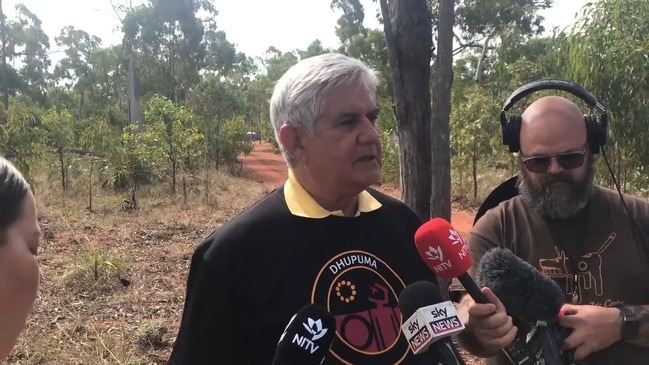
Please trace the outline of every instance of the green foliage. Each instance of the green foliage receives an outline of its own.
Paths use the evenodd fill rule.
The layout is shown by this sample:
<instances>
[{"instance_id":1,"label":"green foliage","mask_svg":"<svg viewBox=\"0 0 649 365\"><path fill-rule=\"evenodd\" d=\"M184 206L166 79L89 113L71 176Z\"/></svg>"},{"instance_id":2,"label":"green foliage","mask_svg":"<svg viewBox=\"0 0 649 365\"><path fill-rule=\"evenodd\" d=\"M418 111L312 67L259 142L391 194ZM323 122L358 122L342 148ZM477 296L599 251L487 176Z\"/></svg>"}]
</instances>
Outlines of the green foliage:
<instances>
[{"instance_id":1,"label":"green foliage","mask_svg":"<svg viewBox=\"0 0 649 365\"><path fill-rule=\"evenodd\" d=\"M248 155L252 150L252 143L250 139L247 135L248 129L245 120L241 116L237 117L231 118L224 123L222 132L219 137L220 154L220 158L229 168L231 173L236 174L240 173L241 169L240 168L241 166L238 160L238 156L242 153Z\"/></svg>"},{"instance_id":2,"label":"green foliage","mask_svg":"<svg viewBox=\"0 0 649 365\"><path fill-rule=\"evenodd\" d=\"M499 32L514 26L523 32L529 34L540 34L544 29L542 25L543 19L537 12L538 10L550 7L554 1L550 0L493 0L489 1L473 0L463 0L457 7L457 14L462 20L460 24L463 29L465 35L486 35L493 32Z\"/></svg>"},{"instance_id":3,"label":"green foliage","mask_svg":"<svg viewBox=\"0 0 649 365\"><path fill-rule=\"evenodd\" d=\"M117 190L129 189L130 191L135 192L138 186L152 181L161 175L162 165L162 160L164 152L157 142L160 137L152 126L148 126L141 131L139 125L132 124L126 127L122 130L116 143L110 147L109 154L109 163L107 171L103 171L109 174L109 178Z\"/></svg>"},{"instance_id":4,"label":"green foliage","mask_svg":"<svg viewBox=\"0 0 649 365\"><path fill-rule=\"evenodd\" d=\"M224 167L234 174L241 172L237 157L249 153L253 145L246 133L255 131L278 149L269 115L269 103L275 82L298 60L331 51L316 39L303 49L281 50L271 45L261 58L243 54L216 24L218 9L209 1L181 2L166 0L149 2L130 8L117 5L123 36L122 44L109 46L85 31L67 25L57 34L46 35L37 16L24 5L18 5L15 18L6 18L6 68L0 74L2 99L9 97L9 108L0 114L0 153L12 159L29 179L32 168L42 165L52 169L50 176L60 175L62 188L80 177L74 171L88 171L87 179L96 171L105 187L133 193L142 185L164 181L175 194L177 179L190 180L204 170ZM468 195L477 201L492 176L514 174L516 166L501 141L498 110L507 96L524 83L544 77L565 77L582 84L610 106L612 141L608 150L612 168L628 190L641 193L648 182L649 153L644 118L649 112L649 90L645 68L649 34L649 4L640 1L600 0L585 7L573 30L556 30L542 35L545 28L539 11L558 1L516 0L482 1L466 0L456 1L456 44L450 118L453 187L456 195ZM336 51L361 59L376 70L380 83L376 96L382 111L377 123L383 146L383 180L397 184L400 173L396 121L393 110L391 72L383 29L369 29L363 24L369 14L358 0L330 0L331 10L340 16L334 29L342 45ZM57 64L51 65L49 35L65 54ZM436 40L438 1L429 0ZM514 111L518 111L548 91L537 93L521 101ZM610 185L602 159L597 162L601 183ZM130 111L141 109L142 121L131 125Z\"/></svg>"},{"instance_id":5,"label":"green foliage","mask_svg":"<svg viewBox=\"0 0 649 365\"><path fill-rule=\"evenodd\" d=\"M43 151L42 141L45 134L38 124L38 121L43 111L34 105L28 105L25 103L14 99L6 112L6 123L0 125L0 151L12 161L30 183L34 183L32 179L32 166L42 157Z\"/></svg>"},{"instance_id":6,"label":"green foliage","mask_svg":"<svg viewBox=\"0 0 649 365\"><path fill-rule=\"evenodd\" d=\"M53 149L58 159L60 170L62 190L67 190L67 168L71 163L71 159L69 154L69 150L73 144L75 139L75 122L73 116L66 110L58 111L53 107L43 116L42 127L45 133L45 144L49 147Z\"/></svg>"},{"instance_id":7,"label":"green foliage","mask_svg":"<svg viewBox=\"0 0 649 365\"><path fill-rule=\"evenodd\" d=\"M194 171L203 159L204 151L201 146L204 141L204 137L197 122L195 115L185 107L175 105L172 101L162 96L156 95L146 104L144 115L146 124L145 129L148 134L149 141L158 152L159 157L169 162L168 171L163 172L172 178L172 188L175 192L175 184L178 173L185 171Z\"/></svg>"},{"instance_id":8,"label":"green foliage","mask_svg":"<svg viewBox=\"0 0 649 365\"><path fill-rule=\"evenodd\" d=\"M399 167L399 155L396 117L393 110L392 103L389 99L383 98L378 99L379 107L381 111L378 119L376 125L381 137L382 151L383 156L382 161L382 177L385 182L395 184L399 183L400 170Z\"/></svg>"},{"instance_id":9,"label":"green foliage","mask_svg":"<svg viewBox=\"0 0 649 365\"><path fill-rule=\"evenodd\" d=\"M459 187L465 187L464 181L472 181L472 198L477 200L478 176L478 165L483 164L493 167L503 164L497 162L505 160L500 145L500 127L493 116L499 112L500 106L493 97L492 92L488 87L474 84L464 89L462 95L453 106L451 117L451 151L454 158L452 162L453 166L452 173L453 177L457 182Z\"/></svg>"},{"instance_id":10,"label":"green foliage","mask_svg":"<svg viewBox=\"0 0 649 365\"><path fill-rule=\"evenodd\" d=\"M592 3L584 9L584 13L570 37L571 64L570 73L573 78L579 80L609 107L611 114L610 128L614 142L618 148L614 169L623 173L633 185L640 186L646 184L644 171L649 164L649 147L646 143L647 136L646 117L649 112L649 77L646 72L647 56L649 48L649 24L644 20L649 14L649 5L645 2L632 2L617 0L603 0Z\"/></svg>"}]
</instances>

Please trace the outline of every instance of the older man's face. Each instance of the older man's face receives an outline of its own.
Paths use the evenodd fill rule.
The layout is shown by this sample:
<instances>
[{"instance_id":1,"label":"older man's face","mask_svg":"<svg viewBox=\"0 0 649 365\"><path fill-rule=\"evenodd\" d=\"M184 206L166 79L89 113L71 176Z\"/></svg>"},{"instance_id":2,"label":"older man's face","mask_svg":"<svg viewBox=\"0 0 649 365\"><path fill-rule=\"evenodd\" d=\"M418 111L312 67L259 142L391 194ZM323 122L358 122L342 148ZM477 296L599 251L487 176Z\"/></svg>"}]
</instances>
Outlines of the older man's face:
<instances>
[{"instance_id":1,"label":"older man's face","mask_svg":"<svg viewBox=\"0 0 649 365\"><path fill-rule=\"evenodd\" d=\"M378 109L373 95L365 86L354 84L341 87L330 93L326 110L318 119L313 137L307 136L303 137L304 153L304 164L310 176L322 186L330 186L343 193L354 193L380 181L382 160L380 137L375 124L378 114Z\"/></svg>"}]
</instances>

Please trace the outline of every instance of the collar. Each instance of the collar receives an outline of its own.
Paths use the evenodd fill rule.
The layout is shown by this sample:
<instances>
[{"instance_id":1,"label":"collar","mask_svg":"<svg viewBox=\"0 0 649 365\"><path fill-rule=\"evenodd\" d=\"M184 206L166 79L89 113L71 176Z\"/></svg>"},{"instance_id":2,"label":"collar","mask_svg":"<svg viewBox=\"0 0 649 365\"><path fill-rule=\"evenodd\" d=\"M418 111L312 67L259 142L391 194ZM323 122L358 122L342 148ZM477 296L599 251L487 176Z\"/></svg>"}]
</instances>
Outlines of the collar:
<instances>
[{"instance_id":1,"label":"collar","mask_svg":"<svg viewBox=\"0 0 649 365\"><path fill-rule=\"evenodd\" d=\"M288 170L288 178L284 185L284 194L286 203L290 211L294 215L313 219L325 218L331 215L338 216L344 216L343 212L339 210L331 212L319 205L296 179L291 169ZM363 213L370 212L379 209L382 205L368 191L364 190L358 196L358 209L354 217L356 217Z\"/></svg>"}]
</instances>

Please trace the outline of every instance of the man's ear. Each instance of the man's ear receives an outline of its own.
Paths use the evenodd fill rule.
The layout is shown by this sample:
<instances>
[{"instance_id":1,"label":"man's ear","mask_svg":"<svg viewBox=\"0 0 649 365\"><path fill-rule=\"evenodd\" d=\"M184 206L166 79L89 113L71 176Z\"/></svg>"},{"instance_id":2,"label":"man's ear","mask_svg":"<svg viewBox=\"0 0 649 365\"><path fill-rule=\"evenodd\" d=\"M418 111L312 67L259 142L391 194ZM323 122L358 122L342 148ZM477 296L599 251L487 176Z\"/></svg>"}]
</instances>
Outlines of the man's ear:
<instances>
[{"instance_id":1,"label":"man's ear","mask_svg":"<svg viewBox=\"0 0 649 365\"><path fill-rule=\"evenodd\" d=\"M290 124L285 124L280 128L279 135L279 139L284 147L288 155L292 157L293 159L298 160L303 153L304 149L301 142L300 133L299 129L294 126Z\"/></svg>"}]
</instances>

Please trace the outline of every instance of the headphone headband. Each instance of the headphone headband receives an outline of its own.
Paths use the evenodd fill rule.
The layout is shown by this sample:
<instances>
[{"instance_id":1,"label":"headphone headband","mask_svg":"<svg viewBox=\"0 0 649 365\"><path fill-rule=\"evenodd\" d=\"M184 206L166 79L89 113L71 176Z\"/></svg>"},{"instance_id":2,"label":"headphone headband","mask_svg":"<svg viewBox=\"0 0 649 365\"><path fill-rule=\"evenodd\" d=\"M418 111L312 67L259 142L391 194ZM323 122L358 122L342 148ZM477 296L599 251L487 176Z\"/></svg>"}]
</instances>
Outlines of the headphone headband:
<instances>
[{"instance_id":1,"label":"headphone headband","mask_svg":"<svg viewBox=\"0 0 649 365\"><path fill-rule=\"evenodd\" d=\"M606 138L608 123L608 111L606 106L582 86L572 81L558 78L550 78L533 81L522 86L517 89L511 94L502 107L500 114L500 119L503 136L503 144L508 145L511 152L516 152L520 150L519 142L519 137L521 121L521 115L516 115L512 116L510 121L507 116L507 112L515 103L534 92L542 90L561 90L569 93L579 98L585 102L591 107L596 108L600 113L599 123L595 116L587 115L584 116L587 125L589 137L589 142L594 153L598 153L600 147L606 145Z\"/></svg>"},{"instance_id":2,"label":"headphone headband","mask_svg":"<svg viewBox=\"0 0 649 365\"><path fill-rule=\"evenodd\" d=\"M553 79L543 79L531 82L520 87L513 92L506 101L502 108L502 112L506 112L517 102L523 98L536 91L553 89L554 90L560 90L568 92L580 98L590 106L598 109L603 114L607 114L607 108L593 95L582 86L570 80L560 79L555 78Z\"/></svg>"},{"instance_id":3,"label":"headphone headband","mask_svg":"<svg viewBox=\"0 0 649 365\"><path fill-rule=\"evenodd\" d=\"M533 81L522 86L512 92L505 102L500 112L500 119L501 123L506 123L507 119L506 112L520 100L529 95L537 91L544 90L561 90L569 93L579 98L585 102L590 106L598 109L602 116L602 123L605 128L608 124L608 108L592 94L582 86L572 80L556 79L544 79Z\"/></svg>"}]
</instances>

